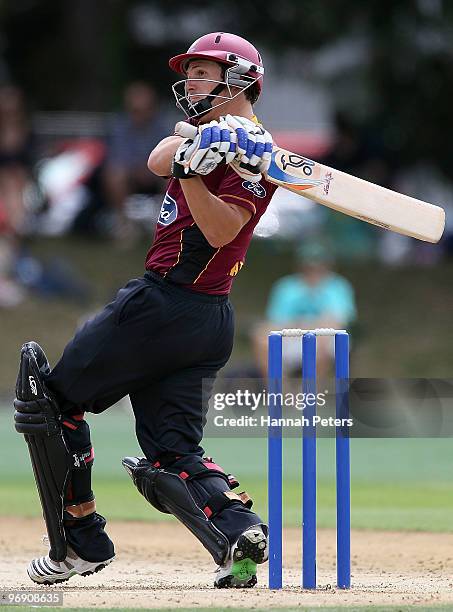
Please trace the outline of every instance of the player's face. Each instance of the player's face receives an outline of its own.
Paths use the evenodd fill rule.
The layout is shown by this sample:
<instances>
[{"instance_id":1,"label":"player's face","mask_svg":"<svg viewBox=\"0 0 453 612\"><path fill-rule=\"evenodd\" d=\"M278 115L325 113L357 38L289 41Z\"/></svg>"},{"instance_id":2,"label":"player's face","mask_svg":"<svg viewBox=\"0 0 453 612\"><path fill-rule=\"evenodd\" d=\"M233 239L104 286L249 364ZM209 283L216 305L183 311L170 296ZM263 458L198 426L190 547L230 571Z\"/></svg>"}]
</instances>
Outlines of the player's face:
<instances>
[{"instance_id":1,"label":"player's face","mask_svg":"<svg viewBox=\"0 0 453 612\"><path fill-rule=\"evenodd\" d=\"M186 91L191 102L194 103L204 98L216 87L216 83L211 81L222 81L222 69L220 65L215 62L208 60L196 60L191 61L187 69L187 76Z\"/></svg>"},{"instance_id":2,"label":"player's face","mask_svg":"<svg viewBox=\"0 0 453 612\"><path fill-rule=\"evenodd\" d=\"M241 93L241 89L233 86L228 87L227 85L215 96L210 95L215 88L221 83L225 83L224 68L215 61L196 58L190 61L186 69L185 90L185 96L191 104L195 104L209 96L209 100L213 108L209 112L205 112L201 117L201 121L205 123L229 113L234 114L234 108L230 106L236 94Z\"/></svg>"}]
</instances>

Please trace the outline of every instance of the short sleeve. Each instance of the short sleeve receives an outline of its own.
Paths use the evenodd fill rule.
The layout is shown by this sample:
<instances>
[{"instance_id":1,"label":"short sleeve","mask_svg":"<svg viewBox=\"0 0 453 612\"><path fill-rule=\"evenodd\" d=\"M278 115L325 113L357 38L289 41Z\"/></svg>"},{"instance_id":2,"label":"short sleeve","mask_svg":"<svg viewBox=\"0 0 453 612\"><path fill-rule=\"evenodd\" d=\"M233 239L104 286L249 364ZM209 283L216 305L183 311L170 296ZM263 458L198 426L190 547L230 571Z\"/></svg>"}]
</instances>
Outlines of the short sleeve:
<instances>
[{"instance_id":1,"label":"short sleeve","mask_svg":"<svg viewBox=\"0 0 453 612\"><path fill-rule=\"evenodd\" d=\"M251 212L253 217L254 216L266 208L275 190L273 186L263 180L257 183L253 183L242 178L233 169L229 168L226 173L219 186L217 196L224 201L233 204L240 206Z\"/></svg>"}]
</instances>

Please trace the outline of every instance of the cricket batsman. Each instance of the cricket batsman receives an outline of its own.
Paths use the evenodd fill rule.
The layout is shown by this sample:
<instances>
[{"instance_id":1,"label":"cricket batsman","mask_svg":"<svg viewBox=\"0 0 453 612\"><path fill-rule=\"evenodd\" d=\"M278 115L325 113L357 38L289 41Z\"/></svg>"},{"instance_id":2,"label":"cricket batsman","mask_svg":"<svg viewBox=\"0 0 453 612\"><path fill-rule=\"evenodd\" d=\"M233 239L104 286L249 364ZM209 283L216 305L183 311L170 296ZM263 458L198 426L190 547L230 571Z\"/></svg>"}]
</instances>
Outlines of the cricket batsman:
<instances>
[{"instance_id":1,"label":"cricket batsman","mask_svg":"<svg viewBox=\"0 0 453 612\"><path fill-rule=\"evenodd\" d=\"M15 402L15 425L27 442L51 547L47 556L32 559L27 574L36 583L52 584L101 570L115 559L114 546L105 530L106 521L97 511L91 480L94 453L84 412L100 413L129 394L136 421L136 433L144 458L126 457L122 462L139 491L152 506L179 519L207 549L218 566L213 583L217 588L250 587L256 585L256 566L268 559L268 529L253 509L248 494L234 492L239 483L208 457L200 445L209 399L217 372L228 362L233 346L234 316L228 296L235 275L241 270L254 229L266 209L276 188L261 176L269 168L273 138L256 119L252 108L262 91L264 70L261 56L252 44L237 35L220 32L203 35L184 53L170 59L169 65L181 78L173 87L177 105L188 119L176 125L175 134L163 139L149 155L148 170L169 180L159 216L154 241L146 257L144 276L130 281L118 293L115 299L77 331L52 371L39 344L30 341L22 346Z\"/></svg>"}]
</instances>

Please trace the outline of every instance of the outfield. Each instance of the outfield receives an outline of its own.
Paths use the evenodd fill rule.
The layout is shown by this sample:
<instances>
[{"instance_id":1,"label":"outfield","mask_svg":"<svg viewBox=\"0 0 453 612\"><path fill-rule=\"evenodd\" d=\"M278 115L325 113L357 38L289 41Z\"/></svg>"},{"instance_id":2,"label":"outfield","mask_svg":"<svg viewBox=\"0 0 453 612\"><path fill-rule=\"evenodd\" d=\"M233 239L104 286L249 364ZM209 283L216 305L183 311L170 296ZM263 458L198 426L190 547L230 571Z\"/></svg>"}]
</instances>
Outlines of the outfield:
<instances>
[{"instance_id":1,"label":"outfield","mask_svg":"<svg viewBox=\"0 0 453 612\"><path fill-rule=\"evenodd\" d=\"M285 512L284 577L286 588L280 592L269 592L266 587L267 566L258 567L259 585L245 596L239 592L222 593L222 605L237 608L293 609L299 606L326 606L362 609L370 604L403 610L402 604L418 604L426 610L428 605L452 603L450 576L453 571L453 534L451 519L453 494L450 482L452 452L450 439L355 439L351 440L352 472L352 588L350 592L338 591L331 587L335 582L335 503L334 440L320 439L318 445L318 564L319 588L316 594L300 590L301 538L301 443L297 438L284 439L285 457L284 505ZM73 579L63 587L65 606L82 608L103 607L171 609L205 607L218 611L218 592L212 588L213 562L193 536L170 516L157 513L137 492L121 465L123 455L138 453L130 407L126 403L100 415L89 415L96 458L94 483L99 511L109 519L108 530L116 544L117 558L114 564L95 576ZM24 571L31 556L45 552L39 541L44 530L41 513L24 440L14 432L11 407L5 405L0 412L0 541L2 550L0 560L3 588L24 590L33 587ZM205 441L206 451L236 476L255 501L257 511L267 518L266 439L210 439Z\"/></svg>"},{"instance_id":2,"label":"outfield","mask_svg":"<svg viewBox=\"0 0 453 612\"><path fill-rule=\"evenodd\" d=\"M453 462L453 450L450 439L355 439L351 441L352 501L352 527L358 529L444 531L453 532L451 509L453 505L453 489L451 485L451 466ZM141 453L135 439L132 415L126 405L113 407L109 412L89 416L95 453L94 484L99 508L109 519L130 520L168 520L168 516L153 510L137 492L121 465L121 459L124 455ZM12 410L5 406L0 413L0 487L0 515L36 517L41 514L24 439L13 431ZM266 516L267 501L266 464L266 439L215 439L205 440L206 453L214 457L217 462L238 477L242 485L252 496L259 512ZM334 449L333 440L320 439L318 443L318 523L320 527L335 527ZM284 495L285 521L287 526L299 526L301 518L301 452L299 439L290 438L284 441L285 457L285 478Z\"/></svg>"}]
</instances>

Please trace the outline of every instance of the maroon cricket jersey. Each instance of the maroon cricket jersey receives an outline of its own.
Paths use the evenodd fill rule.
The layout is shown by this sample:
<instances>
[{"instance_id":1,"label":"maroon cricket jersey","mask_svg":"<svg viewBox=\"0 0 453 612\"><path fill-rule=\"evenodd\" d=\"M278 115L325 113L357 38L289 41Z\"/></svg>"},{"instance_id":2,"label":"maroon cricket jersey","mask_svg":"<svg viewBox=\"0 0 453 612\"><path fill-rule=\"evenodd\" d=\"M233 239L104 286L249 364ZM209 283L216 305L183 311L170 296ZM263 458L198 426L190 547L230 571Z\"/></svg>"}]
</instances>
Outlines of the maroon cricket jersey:
<instances>
[{"instance_id":1,"label":"maroon cricket jersey","mask_svg":"<svg viewBox=\"0 0 453 612\"><path fill-rule=\"evenodd\" d=\"M202 179L211 193L226 202L243 207L252 213L252 217L230 243L218 248L211 246L195 223L178 180L174 178L170 179L157 222L154 241L146 257L146 269L154 271L173 282L197 292L218 295L229 294L234 277L244 265L246 253L256 225L266 209L277 187L263 179L258 184L242 179L230 166L221 165Z\"/></svg>"}]
</instances>

